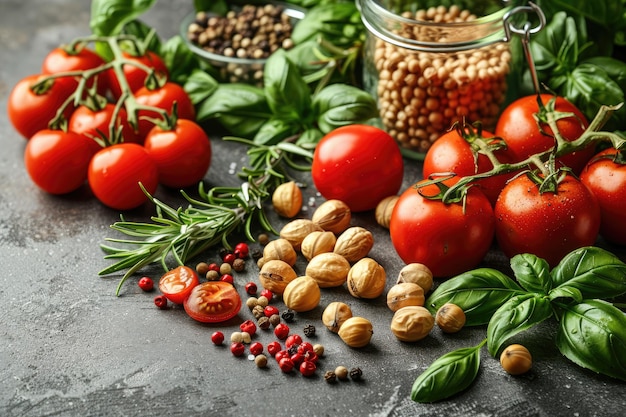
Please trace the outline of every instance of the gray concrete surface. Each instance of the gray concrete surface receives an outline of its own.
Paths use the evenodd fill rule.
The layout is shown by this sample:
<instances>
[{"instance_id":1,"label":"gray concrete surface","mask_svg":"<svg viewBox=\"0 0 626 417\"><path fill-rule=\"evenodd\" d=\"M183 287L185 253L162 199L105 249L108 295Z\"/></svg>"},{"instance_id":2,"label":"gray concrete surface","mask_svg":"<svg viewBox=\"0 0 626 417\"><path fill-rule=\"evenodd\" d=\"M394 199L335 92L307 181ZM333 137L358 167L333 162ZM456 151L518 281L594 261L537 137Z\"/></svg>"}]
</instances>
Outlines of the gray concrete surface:
<instances>
[{"instance_id":1,"label":"gray concrete surface","mask_svg":"<svg viewBox=\"0 0 626 417\"><path fill-rule=\"evenodd\" d=\"M483 351L483 366L474 386L458 396L437 404L415 404L408 398L414 380L435 358L454 349L477 344L485 336L485 328L466 329L450 337L435 329L429 337L418 344L399 343L389 330L391 315L382 298L366 302L351 298L345 289L323 290L320 308L297 317L291 328L300 333L306 324L316 324L317 336L312 340L327 347L317 375L311 378L282 373L271 360L269 368L260 370L246 358L234 358L226 348L212 346L209 335L218 328L228 335L252 315L244 308L236 319L219 326L202 325L188 318L181 307L161 312L153 306L152 296L142 293L131 278L121 297L113 295L119 277L101 278L96 273L108 264L99 247L105 237L115 236L109 227L120 214L98 204L86 189L61 198L41 193L29 180L21 160L25 142L11 127L6 117L6 99L11 88L21 77L38 72L45 53L59 44L89 33L89 1L0 0L0 266L0 416L306 416L622 416L626 408L626 385L579 368L560 355L552 342L553 328L544 324L521 338L534 354L536 364L529 374L515 378L505 374L497 362ZM332 301L348 301L356 315L367 317L374 323L374 336L370 345L362 350L350 349L320 324L321 308ZM241 167L246 161L244 148L213 139L214 159L205 181L210 185L236 184L237 180L229 171L232 162ZM374 224L371 212L354 217L353 223L374 230L376 243L370 255L386 267L390 287L402 264L390 245L388 234ZM192 9L192 1L161 1L144 18L166 38L176 33L179 20ZM323 382L323 372L341 365L363 369L362 382L345 381L332 385ZM236 284L243 297L243 283L256 278L256 267L249 262L247 274L236 275ZM419 165L407 160L405 187L419 178ZM183 202L178 193L160 190L158 196L178 206ZM127 214L131 219L146 219L153 211L150 207ZM143 273L158 278L159 268L148 268ZM310 187L305 198L322 202ZM265 343L274 339L263 331L258 339ZM500 262L499 253L493 252L487 262ZM203 258L216 259L216 251L210 251Z\"/></svg>"}]
</instances>

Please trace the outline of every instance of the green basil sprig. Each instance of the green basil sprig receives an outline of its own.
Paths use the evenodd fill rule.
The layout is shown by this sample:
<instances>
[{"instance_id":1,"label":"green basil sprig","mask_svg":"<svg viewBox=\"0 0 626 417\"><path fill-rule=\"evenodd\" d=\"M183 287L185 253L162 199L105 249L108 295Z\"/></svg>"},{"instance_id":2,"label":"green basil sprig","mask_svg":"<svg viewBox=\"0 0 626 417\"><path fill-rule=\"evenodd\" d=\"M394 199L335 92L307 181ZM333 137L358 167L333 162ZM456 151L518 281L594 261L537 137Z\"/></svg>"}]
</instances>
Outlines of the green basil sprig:
<instances>
[{"instance_id":1,"label":"green basil sprig","mask_svg":"<svg viewBox=\"0 0 626 417\"><path fill-rule=\"evenodd\" d=\"M555 343L563 355L580 366L611 377L626 381L626 314L606 300L626 294L626 264L608 250L591 246L574 250L566 256L550 271L546 261L531 254L520 254L511 259L511 268L519 285L500 271L482 267L452 278L439 285L426 301L428 309L434 313L445 303L455 303L466 312L468 326L487 324L487 344L489 353L495 358L513 337L552 317L560 323ZM411 396L414 401L429 402L442 400L465 389L478 376L479 352L482 345L454 351L436 360L414 383Z\"/></svg>"}]
</instances>

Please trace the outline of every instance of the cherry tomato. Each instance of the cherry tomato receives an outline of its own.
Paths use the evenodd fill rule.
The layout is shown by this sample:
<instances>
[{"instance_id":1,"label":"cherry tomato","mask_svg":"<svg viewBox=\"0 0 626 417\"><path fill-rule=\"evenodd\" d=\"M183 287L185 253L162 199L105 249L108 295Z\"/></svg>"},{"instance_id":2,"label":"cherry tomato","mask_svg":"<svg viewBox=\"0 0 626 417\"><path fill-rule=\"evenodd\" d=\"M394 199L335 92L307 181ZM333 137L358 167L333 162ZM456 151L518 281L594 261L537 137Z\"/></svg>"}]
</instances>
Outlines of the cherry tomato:
<instances>
[{"instance_id":1,"label":"cherry tomato","mask_svg":"<svg viewBox=\"0 0 626 417\"><path fill-rule=\"evenodd\" d=\"M392 137L381 129L366 125L349 125L335 129L322 138L316 148L312 164L312 179L318 191L327 199L338 199L347 204L352 211L357 212L373 209L384 198L397 193L402 183L403 175L403 160L398 145Z\"/></svg>"},{"instance_id":2,"label":"cherry tomato","mask_svg":"<svg viewBox=\"0 0 626 417\"><path fill-rule=\"evenodd\" d=\"M135 92L135 99L141 105L150 106L165 110L172 115L173 104L176 103L178 119L182 119L195 120L195 109L188 95L180 85L172 82L166 82L162 87L155 89L149 89L146 85ZM145 118L161 119L160 115L157 111L141 110L138 112L139 126L139 137L145 138L152 127L154 127L154 123Z\"/></svg>"},{"instance_id":3,"label":"cherry tomato","mask_svg":"<svg viewBox=\"0 0 626 417\"><path fill-rule=\"evenodd\" d=\"M108 103L101 109L92 109L85 105L78 106L69 119L68 128L69 130L83 135L91 145L94 154L103 148L94 138L99 138L103 135L110 141L110 128L113 118L115 109L115 105ZM121 132L124 142L136 142L137 138L136 134L130 125L127 120L127 114L125 108L120 108L117 119L115 123L115 131L121 126Z\"/></svg>"},{"instance_id":4,"label":"cherry tomato","mask_svg":"<svg viewBox=\"0 0 626 417\"><path fill-rule=\"evenodd\" d=\"M159 174L159 182L166 186L178 188L194 185L201 181L209 168L212 154L210 140L202 128L193 121L182 119L178 119L173 130L164 130L156 125L150 132L146 138L144 146L151 158L155 161Z\"/></svg>"},{"instance_id":5,"label":"cherry tomato","mask_svg":"<svg viewBox=\"0 0 626 417\"><path fill-rule=\"evenodd\" d=\"M149 194L154 194L158 185L158 172L157 167L145 148L140 145L132 143L123 143L102 149L94 155L89 165L88 176L88 181L94 195L106 206L119 210L129 210L139 206L149 199L139 186L140 182Z\"/></svg>"},{"instance_id":6,"label":"cherry tomato","mask_svg":"<svg viewBox=\"0 0 626 417\"><path fill-rule=\"evenodd\" d=\"M431 184L422 187L419 192L412 186L402 193L393 210L390 222L390 233L393 246L400 257L406 263L421 263L427 266L436 277L445 278L467 271L478 265L492 245L494 234L494 216L492 207L486 196L477 187L471 187L468 191L465 203L444 204L439 200L431 200L424 197L438 194L439 190L436 185ZM458 181L458 176L444 181L444 185L452 185Z\"/></svg>"},{"instance_id":7,"label":"cherry tomato","mask_svg":"<svg viewBox=\"0 0 626 417\"><path fill-rule=\"evenodd\" d=\"M85 183L92 153L86 140L76 133L45 129L36 133L28 142L25 149L24 158L25 167L33 182L41 189L52 194L65 194L75 190Z\"/></svg>"},{"instance_id":8,"label":"cherry tomato","mask_svg":"<svg viewBox=\"0 0 626 417\"><path fill-rule=\"evenodd\" d=\"M507 184L497 201L494 210L496 218L496 239L501 250L509 257L523 253L531 253L546 260L550 266L555 266L568 253L577 248L594 244L600 227L600 210L597 200L588 188L576 178L569 174L559 183L556 193L548 192L540 193L539 186L526 175L519 176Z\"/></svg>"},{"instance_id":9,"label":"cherry tomato","mask_svg":"<svg viewBox=\"0 0 626 417\"><path fill-rule=\"evenodd\" d=\"M152 68L157 76L168 77L169 73L165 64L159 55L151 51L146 51L145 55L135 56L127 52L122 53L123 58L146 66ZM142 68L131 63L123 65L123 72L132 93L134 93L144 86L148 73ZM112 69L108 71L108 83L113 96L117 100L121 96L121 88L115 72Z\"/></svg>"},{"instance_id":10,"label":"cherry tomato","mask_svg":"<svg viewBox=\"0 0 626 417\"><path fill-rule=\"evenodd\" d=\"M236 289L230 284L219 281L209 281L198 285L192 290L190 295L184 302L184 308L188 315L194 319L201 322L211 323L222 322L228 320L237 315L242 305L242 301Z\"/></svg>"},{"instance_id":11,"label":"cherry tomato","mask_svg":"<svg viewBox=\"0 0 626 417\"><path fill-rule=\"evenodd\" d=\"M181 304L186 300L193 290L199 283L199 278L195 271L191 268L183 265L175 268L163 274L159 281L158 288L172 303Z\"/></svg>"},{"instance_id":12,"label":"cherry tomato","mask_svg":"<svg viewBox=\"0 0 626 417\"><path fill-rule=\"evenodd\" d=\"M540 123L540 129L534 116L539 110L536 94L523 97L513 102L505 108L498 120L494 133L504 139L507 145L507 150L512 162L518 162L526 159L531 155L545 151L554 146L554 139L540 131L542 130L552 136L552 129L545 123ZM563 97L557 97L553 108L559 112L573 113L575 115L558 120L557 125L559 131L566 140L572 141L578 138L584 131L588 124L584 115L571 103ZM557 159L562 164L572 169L575 173L579 173L594 153L594 148L591 146L582 150L566 155ZM547 94L540 95L542 103L546 105L554 96Z\"/></svg>"},{"instance_id":13,"label":"cherry tomato","mask_svg":"<svg viewBox=\"0 0 626 417\"><path fill-rule=\"evenodd\" d=\"M623 154L617 152L616 148L609 148L596 155L587 165L580 175L581 180L591 191L597 199L601 210L601 219L600 234L609 242L621 245L626 245L626 211L623 206L626 201L626 167Z\"/></svg>"},{"instance_id":14,"label":"cherry tomato","mask_svg":"<svg viewBox=\"0 0 626 417\"><path fill-rule=\"evenodd\" d=\"M444 134L433 143L427 152L423 164L423 178L427 178L434 173L452 172L462 177L485 172L492 169L493 165L487 156L479 151L477 142L481 140L487 145L494 136L492 132L484 131L475 131L472 127L464 128L459 127ZM515 175L514 173L507 173L478 180L476 183L493 205L507 181ZM497 159L503 163L512 162L502 148L493 152Z\"/></svg>"},{"instance_id":15,"label":"cherry tomato","mask_svg":"<svg viewBox=\"0 0 626 417\"><path fill-rule=\"evenodd\" d=\"M71 50L65 48L57 47L48 53L44 59L42 65L42 74L55 74L63 72L91 70L105 64L105 60L99 55L91 49L84 47ZM86 85L89 89L96 80L97 84L97 93L104 96L107 90L107 77L104 71L87 81ZM78 87L79 77L73 77L73 90Z\"/></svg>"},{"instance_id":16,"label":"cherry tomato","mask_svg":"<svg viewBox=\"0 0 626 417\"><path fill-rule=\"evenodd\" d=\"M31 75L24 78L17 83L10 93L7 106L8 116L13 126L24 138L29 139L39 130L47 129L51 120L55 118L57 111L61 106L74 92L72 85L73 80L66 78L50 79L33 91L32 87L46 76L39 75ZM67 120L74 109L70 104L62 113Z\"/></svg>"}]
</instances>

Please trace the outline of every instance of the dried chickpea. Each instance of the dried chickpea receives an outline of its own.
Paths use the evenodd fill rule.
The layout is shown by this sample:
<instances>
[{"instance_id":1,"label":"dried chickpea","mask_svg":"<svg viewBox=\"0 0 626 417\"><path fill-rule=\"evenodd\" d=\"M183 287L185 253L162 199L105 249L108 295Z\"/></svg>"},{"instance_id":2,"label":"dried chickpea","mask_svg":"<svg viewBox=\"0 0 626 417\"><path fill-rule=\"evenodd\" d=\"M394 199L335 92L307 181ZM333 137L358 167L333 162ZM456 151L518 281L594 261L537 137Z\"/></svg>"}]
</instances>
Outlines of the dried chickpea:
<instances>
[{"instance_id":1,"label":"dried chickpea","mask_svg":"<svg viewBox=\"0 0 626 417\"><path fill-rule=\"evenodd\" d=\"M532 366L532 357L527 348L519 344L511 344L502 353L500 357L500 363L504 370L511 375L520 375L529 371Z\"/></svg>"},{"instance_id":2,"label":"dried chickpea","mask_svg":"<svg viewBox=\"0 0 626 417\"><path fill-rule=\"evenodd\" d=\"M339 329L346 320L352 317L352 312L350 307L346 304L342 302L331 302L324 310L322 316L322 322L331 332L336 333L340 330Z\"/></svg>"},{"instance_id":3,"label":"dried chickpea","mask_svg":"<svg viewBox=\"0 0 626 417\"><path fill-rule=\"evenodd\" d=\"M424 291L420 286L414 283L407 282L396 284L387 292L387 306L394 312L401 308L408 306L423 306L425 301Z\"/></svg>"},{"instance_id":4,"label":"dried chickpea","mask_svg":"<svg viewBox=\"0 0 626 417\"><path fill-rule=\"evenodd\" d=\"M312 258L306 267L305 274L306 275L313 278L318 284L320 288L327 288L341 286L346 282L350 267L349 262L342 256L332 252L322 253Z\"/></svg>"},{"instance_id":5,"label":"dried chickpea","mask_svg":"<svg viewBox=\"0 0 626 417\"><path fill-rule=\"evenodd\" d=\"M283 238L279 238L271 241L263 248L263 255L262 259L266 262L270 260L281 260L287 263L291 266L294 266L297 260L297 254L290 242Z\"/></svg>"},{"instance_id":6,"label":"dried chickpea","mask_svg":"<svg viewBox=\"0 0 626 417\"><path fill-rule=\"evenodd\" d=\"M426 337L430 332L434 326L434 319L430 312L425 308L420 306L408 306L399 309L395 312L391 322L391 331L399 341L412 342L418 341Z\"/></svg>"},{"instance_id":7,"label":"dried chickpea","mask_svg":"<svg viewBox=\"0 0 626 417\"><path fill-rule=\"evenodd\" d=\"M299 186L293 181L289 181L278 186L272 194L272 201L274 209L279 215L288 218L293 218L301 211L303 199L302 194Z\"/></svg>"},{"instance_id":8,"label":"dried chickpea","mask_svg":"<svg viewBox=\"0 0 626 417\"><path fill-rule=\"evenodd\" d=\"M378 203L375 210L375 219L379 225L388 229L390 223L392 212L400 196L394 195L385 198Z\"/></svg>"},{"instance_id":9,"label":"dried chickpea","mask_svg":"<svg viewBox=\"0 0 626 417\"><path fill-rule=\"evenodd\" d=\"M347 287L351 295L358 298L372 299L381 295L384 290L386 282L386 274L384 268L374 260L370 258L362 258L350 268L347 278Z\"/></svg>"},{"instance_id":10,"label":"dried chickpea","mask_svg":"<svg viewBox=\"0 0 626 417\"><path fill-rule=\"evenodd\" d=\"M297 219L291 221L285 225L284 225L279 234L281 238L285 239L290 242L293 247L296 251L300 251L301 244L305 237L313 231L324 231L321 227L309 219Z\"/></svg>"},{"instance_id":11,"label":"dried chickpea","mask_svg":"<svg viewBox=\"0 0 626 417\"><path fill-rule=\"evenodd\" d=\"M347 204L342 201L336 199L332 199L324 202L315 210L312 216L312 221L322 227L324 230L332 232L335 234L340 234L349 227L351 220L351 211Z\"/></svg>"},{"instance_id":12,"label":"dried chickpea","mask_svg":"<svg viewBox=\"0 0 626 417\"><path fill-rule=\"evenodd\" d=\"M349 346L355 348L360 348L365 346L370 343L371 338L373 334L373 327L370 321L362 317L358 317L354 316L346 320L340 327L338 333L341 339Z\"/></svg>"},{"instance_id":13,"label":"dried chickpea","mask_svg":"<svg viewBox=\"0 0 626 417\"><path fill-rule=\"evenodd\" d=\"M306 276L300 276L289 282L285 288L283 295L283 301L288 308L296 312L304 312L309 311L317 307L320 301L321 297L320 289L317 283L313 278Z\"/></svg>"},{"instance_id":14,"label":"dried chickpea","mask_svg":"<svg viewBox=\"0 0 626 417\"><path fill-rule=\"evenodd\" d=\"M333 232L329 231L314 231L305 237L301 245L301 252L305 258L309 261L318 254L323 253L332 252L335 246L336 238Z\"/></svg>"},{"instance_id":15,"label":"dried chickpea","mask_svg":"<svg viewBox=\"0 0 626 417\"><path fill-rule=\"evenodd\" d=\"M367 256L373 246L374 242L373 236L371 232L364 228L359 226L354 226L347 229L338 237L333 251L337 254L341 255L349 262L355 262Z\"/></svg>"},{"instance_id":16,"label":"dried chickpea","mask_svg":"<svg viewBox=\"0 0 626 417\"><path fill-rule=\"evenodd\" d=\"M448 333L455 333L462 329L466 321L466 317L464 312L458 305L451 303L446 303L439 308L435 317L436 322L443 332Z\"/></svg>"},{"instance_id":17,"label":"dried chickpea","mask_svg":"<svg viewBox=\"0 0 626 417\"><path fill-rule=\"evenodd\" d=\"M399 273L397 283L410 282L417 284L424 290L424 293L428 293L431 289L433 285L433 274L427 266L419 263L411 263L404 266Z\"/></svg>"},{"instance_id":18,"label":"dried chickpea","mask_svg":"<svg viewBox=\"0 0 626 417\"><path fill-rule=\"evenodd\" d=\"M293 268L286 262L279 260L271 260L264 263L259 275L259 279L264 288L268 289L276 294L282 294L288 283L295 279L297 275Z\"/></svg>"}]
</instances>

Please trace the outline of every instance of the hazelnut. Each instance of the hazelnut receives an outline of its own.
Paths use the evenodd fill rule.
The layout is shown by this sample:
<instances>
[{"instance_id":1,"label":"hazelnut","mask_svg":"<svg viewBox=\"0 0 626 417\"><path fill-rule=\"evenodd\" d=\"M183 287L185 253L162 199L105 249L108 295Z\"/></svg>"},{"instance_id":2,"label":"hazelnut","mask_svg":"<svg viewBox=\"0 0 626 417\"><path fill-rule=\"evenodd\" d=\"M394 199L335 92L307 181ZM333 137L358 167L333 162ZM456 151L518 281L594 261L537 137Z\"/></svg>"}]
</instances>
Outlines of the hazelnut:
<instances>
[{"instance_id":1,"label":"hazelnut","mask_svg":"<svg viewBox=\"0 0 626 417\"><path fill-rule=\"evenodd\" d=\"M333 251L336 240L334 233L327 231L314 231L305 237L301 245L301 252L305 258L309 261L318 254L323 253L331 252Z\"/></svg>"},{"instance_id":2,"label":"hazelnut","mask_svg":"<svg viewBox=\"0 0 626 417\"><path fill-rule=\"evenodd\" d=\"M296 278L297 274L289 264L280 260L271 260L266 262L265 262L259 274L259 279L264 288L268 289L276 294L282 294L287 284Z\"/></svg>"},{"instance_id":3,"label":"hazelnut","mask_svg":"<svg viewBox=\"0 0 626 417\"><path fill-rule=\"evenodd\" d=\"M279 234L281 238L285 239L290 242L293 247L296 251L300 251L301 244L305 237L314 231L324 231L320 226L308 219L297 219L291 221L285 225L284 225Z\"/></svg>"},{"instance_id":4,"label":"hazelnut","mask_svg":"<svg viewBox=\"0 0 626 417\"><path fill-rule=\"evenodd\" d=\"M283 301L288 308L296 312L303 312L311 310L318 306L321 296L320 288L317 283L313 278L306 276L300 276L287 284L283 293Z\"/></svg>"},{"instance_id":5,"label":"hazelnut","mask_svg":"<svg viewBox=\"0 0 626 417\"><path fill-rule=\"evenodd\" d=\"M417 284L424 290L424 293L428 293L431 289L433 285L433 275L428 267L420 263L411 263L404 266L399 273L397 283L410 282Z\"/></svg>"},{"instance_id":6,"label":"hazelnut","mask_svg":"<svg viewBox=\"0 0 626 417\"><path fill-rule=\"evenodd\" d=\"M342 256L332 252L327 253L322 253L312 258L306 267L305 275L309 276L316 280L316 281L321 288L327 288L340 286L345 283L350 269L350 263Z\"/></svg>"},{"instance_id":7,"label":"hazelnut","mask_svg":"<svg viewBox=\"0 0 626 417\"><path fill-rule=\"evenodd\" d=\"M394 312L401 308L408 306L423 306L425 301L424 291L418 284L408 282L396 284L387 292L387 305Z\"/></svg>"},{"instance_id":8,"label":"hazelnut","mask_svg":"<svg viewBox=\"0 0 626 417\"><path fill-rule=\"evenodd\" d=\"M347 204L337 199L332 199L324 202L315 210L312 216L312 221L322 227L324 230L329 231L335 234L340 234L349 227L351 219L351 211Z\"/></svg>"},{"instance_id":9,"label":"hazelnut","mask_svg":"<svg viewBox=\"0 0 626 417\"><path fill-rule=\"evenodd\" d=\"M351 295L358 298L372 299L381 295L384 290L386 282L386 276L384 268L374 260L370 258L363 258L350 268L347 278L347 287Z\"/></svg>"},{"instance_id":10,"label":"hazelnut","mask_svg":"<svg viewBox=\"0 0 626 417\"><path fill-rule=\"evenodd\" d=\"M439 308L435 317L436 322L443 332L448 333L454 333L459 331L465 325L466 319L464 311L458 306L452 303L446 303Z\"/></svg>"},{"instance_id":11,"label":"hazelnut","mask_svg":"<svg viewBox=\"0 0 626 417\"><path fill-rule=\"evenodd\" d=\"M293 218L300 212L302 205L303 199L301 190L293 180L279 185L272 194L272 201L274 209L279 215L288 218Z\"/></svg>"},{"instance_id":12,"label":"hazelnut","mask_svg":"<svg viewBox=\"0 0 626 417\"><path fill-rule=\"evenodd\" d=\"M342 324L348 319L352 317L352 312L350 307L346 304L342 302L332 302L324 309L322 316L322 321L325 326L333 333L337 333Z\"/></svg>"},{"instance_id":13,"label":"hazelnut","mask_svg":"<svg viewBox=\"0 0 626 417\"><path fill-rule=\"evenodd\" d=\"M507 347L502 353L500 357L500 363L504 370L511 375L519 375L528 372L532 366L532 357L527 348L519 344L514 344Z\"/></svg>"},{"instance_id":14,"label":"hazelnut","mask_svg":"<svg viewBox=\"0 0 626 417\"><path fill-rule=\"evenodd\" d=\"M391 332L395 335L398 340L408 342L414 342L425 338L430 332L434 326L434 319L430 312L425 308L420 306L408 306L399 309L395 312L391 322Z\"/></svg>"},{"instance_id":15,"label":"hazelnut","mask_svg":"<svg viewBox=\"0 0 626 417\"><path fill-rule=\"evenodd\" d=\"M370 321L361 317L351 317L344 322L339 329L338 333L341 339L349 346L355 348L360 348L366 346L370 341L373 334L373 327Z\"/></svg>"},{"instance_id":16,"label":"hazelnut","mask_svg":"<svg viewBox=\"0 0 626 417\"><path fill-rule=\"evenodd\" d=\"M295 265L297 259L297 255L295 250L290 242L283 238L279 238L271 241L263 248L263 255L262 259L266 262L270 260L281 260L287 263L291 266Z\"/></svg>"},{"instance_id":17,"label":"hazelnut","mask_svg":"<svg viewBox=\"0 0 626 417\"><path fill-rule=\"evenodd\" d=\"M374 242L372 233L363 227L358 226L354 226L347 229L338 237L334 248L334 252L344 257L349 262L355 262L365 257L369 252L373 246Z\"/></svg>"},{"instance_id":18,"label":"hazelnut","mask_svg":"<svg viewBox=\"0 0 626 417\"><path fill-rule=\"evenodd\" d=\"M390 224L391 216L396 203L400 196L394 195L385 198L378 203L375 210L375 219L379 225L388 229Z\"/></svg>"}]
</instances>

